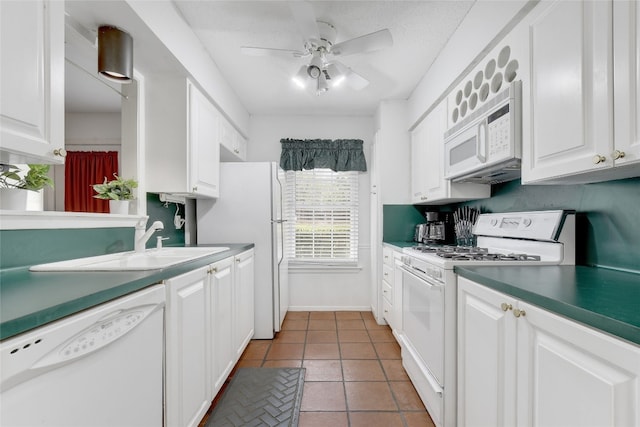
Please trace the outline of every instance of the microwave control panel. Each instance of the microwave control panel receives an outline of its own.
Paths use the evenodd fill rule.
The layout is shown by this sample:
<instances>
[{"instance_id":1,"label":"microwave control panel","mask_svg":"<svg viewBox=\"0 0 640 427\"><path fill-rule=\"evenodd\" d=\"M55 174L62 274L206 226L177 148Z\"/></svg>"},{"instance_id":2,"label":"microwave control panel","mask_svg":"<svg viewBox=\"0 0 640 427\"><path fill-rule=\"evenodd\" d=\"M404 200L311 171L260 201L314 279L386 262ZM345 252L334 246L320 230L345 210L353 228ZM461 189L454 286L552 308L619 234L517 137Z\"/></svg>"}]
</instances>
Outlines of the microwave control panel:
<instances>
[{"instance_id":1,"label":"microwave control panel","mask_svg":"<svg viewBox=\"0 0 640 427\"><path fill-rule=\"evenodd\" d=\"M488 151L487 153L489 158L495 158L510 154L511 138L511 124L509 110L510 106L509 102L488 116L487 120L488 126Z\"/></svg>"}]
</instances>

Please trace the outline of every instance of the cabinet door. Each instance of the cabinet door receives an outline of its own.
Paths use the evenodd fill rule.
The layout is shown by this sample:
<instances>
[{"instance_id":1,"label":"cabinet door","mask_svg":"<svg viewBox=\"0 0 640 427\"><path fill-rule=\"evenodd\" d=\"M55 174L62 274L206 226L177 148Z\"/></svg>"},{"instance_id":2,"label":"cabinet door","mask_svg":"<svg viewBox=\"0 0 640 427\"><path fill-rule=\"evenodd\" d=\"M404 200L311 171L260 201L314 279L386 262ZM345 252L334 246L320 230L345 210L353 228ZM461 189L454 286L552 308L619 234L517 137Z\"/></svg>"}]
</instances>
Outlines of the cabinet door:
<instances>
[{"instance_id":1,"label":"cabinet door","mask_svg":"<svg viewBox=\"0 0 640 427\"><path fill-rule=\"evenodd\" d=\"M0 1L0 161L10 163L64 163L64 159L57 150L64 148L64 2L40 0L36 1Z\"/></svg>"},{"instance_id":2,"label":"cabinet door","mask_svg":"<svg viewBox=\"0 0 640 427\"><path fill-rule=\"evenodd\" d=\"M516 426L516 319L511 312L516 303L514 299L463 278L458 278L458 425L463 426L467 425L490 426Z\"/></svg>"},{"instance_id":3,"label":"cabinet door","mask_svg":"<svg viewBox=\"0 0 640 427\"><path fill-rule=\"evenodd\" d=\"M236 318L234 334L235 339L234 346L236 354L236 360L240 357L254 334L254 251L250 250L235 257L236 268L235 287L235 314Z\"/></svg>"},{"instance_id":4,"label":"cabinet door","mask_svg":"<svg viewBox=\"0 0 640 427\"><path fill-rule=\"evenodd\" d=\"M425 163L428 157L427 144L427 137L426 122L422 121L411 133L411 192L412 196L411 199L413 204L420 203L424 203L427 199L427 169Z\"/></svg>"},{"instance_id":5,"label":"cabinet door","mask_svg":"<svg viewBox=\"0 0 640 427\"><path fill-rule=\"evenodd\" d=\"M612 155L616 166L640 162L640 30L640 6L637 1L614 1L613 5L614 21L614 70L615 92L614 96L615 108L615 149Z\"/></svg>"},{"instance_id":6,"label":"cabinet door","mask_svg":"<svg viewBox=\"0 0 640 427\"><path fill-rule=\"evenodd\" d=\"M612 25L612 1L548 1L537 6L529 26L531 53L531 65L530 110L525 122L530 123L530 131L523 144L523 182L533 182L612 167L613 132Z\"/></svg>"},{"instance_id":7,"label":"cabinet door","mask_svg":"<svg viewBox=\"0 0 640 427\"><path fill-rule=\"evenodd\" d=\"M234 280L233 273L233 257L231 257L211 265L210 285L211 329L211 384L213 397L220 390L235 363L233 347L233 284Z\"/></svg>"},{"instance_id":8,"label":"cabinet door","mask_svg":"<svg viewBox=\"0 0 640 427\"><path fill-rule=\"evenodd\" d=\"M196 88L189 81L189 135L188 139L189 167L189 191L200 197L219 197L219 173L220 149L218 140L219 114L211 102Z\"/></svg>"},{"instance_id":9,"label":"cabinet door","mask_svg":"<svg viewBox=\"0 0 640 427\"><path fill-rule=\"evenodd\" d=\"M166 281L167 298L166 323L166 350L165 410L167 426L197 426L210 405L209 388L207 378L207 363L206 359L207 349L207 312L206 285L208 281L207 266Z\"/></svg>"},{"instance_id":10,"label":"cabinet door","mask_svg":"<svg viewBox=\"0 0 640 427\"><path fill-rule=\"evenodd\" d=\"M520 309L525 311L526 315L518 319L518 424L530 426L636 426L640 424L639 412L640 406L640 348L528 304L520 303Z\"/></svg>"},{"instance_id":11,"label":"cabinet door","mask_svg":"<svg viewBox=\"0 0 640 427\"><path fill-rule=\"evenodd\" d=\"M444 136L447 120L446 101L439 104L425 119L425 123L426 155L423 160L425 171L425 185L427 200L438 200L448 198L448 193L447 188L450 182L444 179Z\"/></svg>"}]
</instances>

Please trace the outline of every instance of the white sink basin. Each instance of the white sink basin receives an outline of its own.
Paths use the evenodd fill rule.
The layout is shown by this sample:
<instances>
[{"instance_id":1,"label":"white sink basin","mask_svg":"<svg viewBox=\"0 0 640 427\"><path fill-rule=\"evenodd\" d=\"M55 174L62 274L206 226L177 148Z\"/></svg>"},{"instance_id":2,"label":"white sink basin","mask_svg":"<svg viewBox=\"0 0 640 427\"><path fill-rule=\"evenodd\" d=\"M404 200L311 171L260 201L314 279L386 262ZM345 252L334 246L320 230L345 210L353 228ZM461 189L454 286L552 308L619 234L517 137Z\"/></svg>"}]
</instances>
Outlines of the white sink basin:
<instances>
[{"instance_id":1,"label":"white sink basin","mask_svg":"<svg viewBox=\"0 0 640 427\"><path fill-rule=\"evenodd\" d=\"M150 249L140 253L132 252L127 252L75 259L32 266L30 271L137 271L161 269L165 268L227 250L229 247L168 247L157 249Z\"/></svg>"}]
</instances>

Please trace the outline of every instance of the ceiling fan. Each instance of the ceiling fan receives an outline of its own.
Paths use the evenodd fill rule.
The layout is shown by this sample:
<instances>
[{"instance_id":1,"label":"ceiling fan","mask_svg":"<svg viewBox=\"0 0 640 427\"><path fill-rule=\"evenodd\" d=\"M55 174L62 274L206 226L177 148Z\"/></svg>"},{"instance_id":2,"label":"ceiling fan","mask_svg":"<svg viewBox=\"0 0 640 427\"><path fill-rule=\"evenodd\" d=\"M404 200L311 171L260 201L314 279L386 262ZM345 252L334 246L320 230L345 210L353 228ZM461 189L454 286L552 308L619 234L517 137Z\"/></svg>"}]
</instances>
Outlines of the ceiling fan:
<instances>
[{"instance_id":1,"label":"ceiling fan","mask_svg":"<svg viewBox=\"0 0 640 427\"><path fill-rule=\"evenodd\" d=\"M302 1L287 2L303 40L303 49L297 50L263 47L242 46L241 50L244 54L260 56L281 56L299 58L311 57L309 63L301 66L299 70L292 79L301 88L313 87L318 95L345 82L351 87L357 90L364 89L370 82L334 58L353 54L371 52L392 46L393 40L389 30L385 29L341 42L335 43L337 32L334 26L327 22L317 21L311 3Z\"/></svg>"}]
</instances>

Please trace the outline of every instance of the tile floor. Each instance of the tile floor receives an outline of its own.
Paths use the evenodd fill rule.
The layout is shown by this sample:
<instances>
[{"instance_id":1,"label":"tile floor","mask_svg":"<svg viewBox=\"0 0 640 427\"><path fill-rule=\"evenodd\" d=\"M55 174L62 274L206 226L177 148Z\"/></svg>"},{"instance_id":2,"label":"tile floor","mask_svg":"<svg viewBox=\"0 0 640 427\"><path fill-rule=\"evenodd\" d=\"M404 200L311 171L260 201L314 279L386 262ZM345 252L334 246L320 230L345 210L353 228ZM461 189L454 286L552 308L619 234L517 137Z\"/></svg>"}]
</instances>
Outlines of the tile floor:
<instances>
[{"instance_id":1,"label":"tile floor","mask_svg":"<svg viewBox=\"0 0 640 427\"><path fill-rule=\"evenodd\" d=\"M388 326L378 325L370 312L289 312L283 324L283 330L272 340L252 340L236 367L306 367L306 372L299 423L299 427L329 426L333 427L420 426L429 427L434 425L401 364L400 349Z\"/></svg>"}]
</instances>

